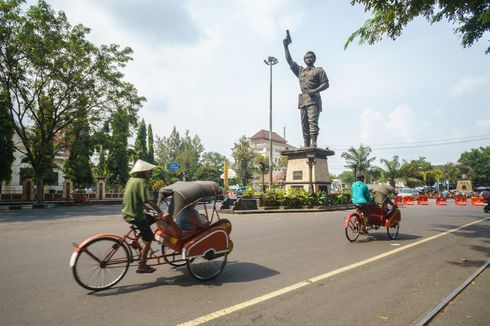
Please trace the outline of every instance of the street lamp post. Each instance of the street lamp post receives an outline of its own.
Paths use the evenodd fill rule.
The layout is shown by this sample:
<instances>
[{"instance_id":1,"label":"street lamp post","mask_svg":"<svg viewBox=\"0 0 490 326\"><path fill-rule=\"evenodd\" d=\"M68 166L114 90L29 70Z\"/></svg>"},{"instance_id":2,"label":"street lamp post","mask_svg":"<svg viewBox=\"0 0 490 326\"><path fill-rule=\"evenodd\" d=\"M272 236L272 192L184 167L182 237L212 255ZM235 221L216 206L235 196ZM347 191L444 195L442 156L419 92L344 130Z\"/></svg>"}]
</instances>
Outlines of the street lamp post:
<instances>
[{"instance_id":1,"label":"street lamp post","mask_svg":"<svg viewBox=\"0 0 490 326\"><path fill-rule=\"evenodd\" d=\"M269 56L264 62L269 66L270 70L270 87L269 118L269 190L273 189L272 188L272 66L278 63L278 59L274 58L276 57Z\"/></svg>"},{"instance_id":2,"label":"street lamp post","mask_svg":"<svg viewBox=\"0 0 490 326\"><path fill-rule=\"evenodd\" d=\"M311 193L315 193L312 179L312 168L315 164L315 154L313 153L308 153L307 156L307 162L309 169L309 192Z\"/></svg>"}]
</instances>

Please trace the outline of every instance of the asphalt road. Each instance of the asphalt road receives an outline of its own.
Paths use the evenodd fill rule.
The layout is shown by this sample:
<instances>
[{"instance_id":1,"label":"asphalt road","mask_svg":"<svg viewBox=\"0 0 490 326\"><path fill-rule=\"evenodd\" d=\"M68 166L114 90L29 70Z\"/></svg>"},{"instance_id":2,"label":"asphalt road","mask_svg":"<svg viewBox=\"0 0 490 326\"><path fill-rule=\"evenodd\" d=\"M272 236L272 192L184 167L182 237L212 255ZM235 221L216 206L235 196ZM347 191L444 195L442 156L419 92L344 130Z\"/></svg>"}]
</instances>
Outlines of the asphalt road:
<instances>
[{"instance_id":1,"label":"asphalt road","mask_svg":"<svg viewBox=\"0 0 490 326\"><path fill-rule=\"evenodd\" d=\"M109 290L91 293L75 284L68 264L72 251L71 241L79 242L96 233L124 233L128 228L120 216L118 206L65 207L36 210L0 211L0 325L133 325L137 324L174 325L207 316L209 325L413 325L455 289L490 258L490 214L485 214L481 207L429 206L403 207L399 240L389 241L383 228L351 244L345 239L342 220L348 212L263 214L257 215L226 215L233 223L232 237L235 246L224 272L214 281L201 283L193 279L184 268L173 268L164 264L154 274L136 275L134 266L121 282ZM490 277L487 269L433 321L433 325L488 325L490 313L487 307L490 296ZM473 224L452 232L446 232L473 222Z\"/></svg>"}]
</instances>

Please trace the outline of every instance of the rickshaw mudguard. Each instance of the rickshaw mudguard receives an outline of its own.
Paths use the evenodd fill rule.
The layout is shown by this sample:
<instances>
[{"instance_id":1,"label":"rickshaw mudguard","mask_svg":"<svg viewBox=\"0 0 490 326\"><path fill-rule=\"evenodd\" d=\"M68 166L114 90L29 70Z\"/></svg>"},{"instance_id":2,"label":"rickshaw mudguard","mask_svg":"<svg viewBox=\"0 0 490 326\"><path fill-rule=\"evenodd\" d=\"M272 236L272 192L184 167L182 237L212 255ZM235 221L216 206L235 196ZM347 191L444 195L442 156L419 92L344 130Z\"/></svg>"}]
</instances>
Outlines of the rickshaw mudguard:
<instances>
[{"instance_id":1,"label":"rickshaw mudguard","mask_svg":"<svg viewBox=\"0 0 490 326\"><path fill-rule=\"evenodd\" d=\"M396 226L401 220L401 213L399 209L398 208L394 208L392 212L386 217L385 226L385 227L389 228L388 227Z\"/></svg>"},{"instance_id":2,"label":"rickshaw mudguard","mask_svg":"<svg viewBox=\"0 0 490 326\"><path fill-rule=\"evenodd\" d=\"M86 244L95 239L100 238L106 237L113 238L117 240L122 240L122 238L115 234L105 233L103 234L98 234L88 238L83 241L83 242L79 244L73 243L74 249L74 251L71 256L69 266L72 267L74 266L76 259L79 254L81 250Z\"/></svg>"},{"instance_id":3,"label":"rickshaw mudguard","mask_svg":"<svg viewBox=\"0 0 490 326\"><path fill-rule=\"evenodd\" d=\"M217 227L212 227L198 234L187 241L183 246L182 251L183 259L186 259L197 256L201 256L210 250L214 251L214 254L224 253L229 251L229 239L228 232L223 228L219 226L215 226Z\"/></svg>"},{"instance_id":4,"label":"rickshaw mudguard","mask_svg":"<svg viewBox=\"0 0 490 326\"><path fill-rule=\"evenodd\" d=\"M78 253L81 249L84 246L89 242L97 238L108 237L113 238L117 240L122 240L122 238L118 235L109 233L105 233L103 234L98 234L93 236L86 239L81 243L79 244L73 243L74 247L74 251Z\"/></svg>"},{"instance_id":5,"label":"rickshaw mudguard","mask_svg":"<svg viewBox=\"0 0 490 326\"><path fill-rule=\"evenodd\" d=\"M351 213L345 218L344 223L344 228L348 228L349 224L349 222L354 216L359 217L359 214L357 212L353 212Z\"/></svg>"}]
</instances>

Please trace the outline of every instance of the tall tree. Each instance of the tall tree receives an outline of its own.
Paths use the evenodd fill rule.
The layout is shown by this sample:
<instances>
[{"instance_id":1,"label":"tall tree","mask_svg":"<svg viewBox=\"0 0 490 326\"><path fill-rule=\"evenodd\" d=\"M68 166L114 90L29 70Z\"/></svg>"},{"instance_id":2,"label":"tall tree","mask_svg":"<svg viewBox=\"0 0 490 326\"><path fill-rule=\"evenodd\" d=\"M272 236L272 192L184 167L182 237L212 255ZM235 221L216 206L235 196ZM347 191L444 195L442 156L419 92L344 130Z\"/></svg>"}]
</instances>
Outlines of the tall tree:
<instances>
[{"instance_id":1,"label":"tall tree","mask_svg":"<svg viewBox=\"0 0 490 326\"><path fill-rule=\"evenodd\" d=\"M380 41L384 35L389 37L394 40L401 35L402 31L408 23L418 16L422 16L432 24L440 21L444 19L457 26L454 31L457 34L461 34L462 44L463 47L469 47L480 39L486 32L490 31L490 5L489 1L467 0L467 1L429 0L388 1L384 0L351 0L351 5L359 4L364 6L366 11L371 11L373 16L365 22L363 26L353 33L348 39L344 47L346 48L355 38L359 37L359 43L367 42L370 44ZM490 45L485 52L490 54Z\"/></svg>"},{"instance_id":2,"label":"tall tree","mask_svg":"<svg viewBox=\"0 0 490 326\"><path fill-rule=\"evenodd\" d=\"M234 160L232 167L236 172L238 177L241 181L243 185L248 185L250 179L252 179L255 170L253 158L257 155L251 145L250 141L247 137L243 136L234 145L232 149L232 156Z\"/></svg>"},{"instance_id":3,"label":"tall tree","mask_svg":"<svg viewBox=\"0 0 490 326\"><path fill-rule=\"evenodd\" d=\"M73 183L76 188L85 188L93 185L94 181L92 173L90 158L92 154L92 142L88 120L85 117L77 120L72 128L68 131L66 139L70 154L68 159L64 165L64 170L68 175L72 177Z\"/></svg>"},{"instance_id":4,"label":"tall tree","mask_svg":"<svg viewBox=\"0 0 490 326\"><path fill-rule=\"evenodd\" d=\"M162 166L166 169L168 168L169 164L175 161L175 156L178 149L181 143L180 135L175 126L174 126L171 133L169 137L157 137L156 146L156 155L158 164Z\"/></svg>"},{"instance_id":5,"label":"tall tree","mask_svg":"<svg viewBox=\"0 0 490 326\"><path fill-rule=\"evenodd\" d=\"M345 167L352 169L356 175L360 173L365 174L370 169L372 162L377 158L373 157L370 157L372 151L369 146L363 146L362 143L358 149L352 147L347 150L347 152L342 152L341 157L345 159L347 163Z\"/></svg>"},{"instance_id":6,"label":"tall tree","mask_svg":"<svg viewBox=\"0 0 490 326\"><path fill-rule=\"evenodd\" d=\"M94 127L109 113L122 108L134 116L145 98L139 97L133 85L122 80L124 76L120 71L131 58L132 49L128 48L121 49L115 45L97 47L86 39L89 29L81 25L71 26L63 12L56 12L43 0L25 10L22 6L24 1L20 0L2 1L0 8L0 87L7 90L9 95L9 112L15 131L24 145L16 149L24 154L32 167L36 176L38 205L42 203L45 174L52 169L54 156L62 146L64 134L80 114L87 117Z\"/></svg>"},{"instance_id":7,"label":"tall tree","mask_svg":"<svg viewBox=\"0 0 490 326\"><path fill-rule=\"evenodd\" d=\"M14 132L13 126L10 118L8 109L9 105L7 102L9 98L7 92L1 92L0 95L0 152L2 157L0 161L0 194L2 189L2 182L5 181L9 182L11 179L12 169L12 165L15 159L14 152L15 148L13 140Z\"/></svg>"},{"instance_id":8,"label":"tall tree","mask_svg":"<svg viewBox=\"0 0 490 326\"><path fill-rule=\"evenodd\" d=\"M489 182L490 178L490 146L474 148L469 151L462 153L458 161L461 164L469 168L471 180L476 184L484 184Z\"/></svg>"},{"instance_id":9,"label":"tall tree","mask_svg":"<svg viewBox=\"0 0 490 326\"><path fill-rule=\"evenodd\" d=\"M130 115L123 109L119 109L113 116L111 123L112 134L110 140L110 147L107 162L107 184L112 187L118 190L125 185L129 177L129 154L127 149L128 145L128 139L131 135L130 130L130 125L136 123Z\"/></svg>"},{"instance_id":10,"label":"tall tree","mask_svg":"<svg viewBox=\"0 0 490 326\"><path fill-rule=\"evenodd\" d=\"M459 164L455 164L451 162L448 162L440 167L441 169L444 173L443 178L449 182L455 184L457 180L461 179L461 169Z\"/></svg>"},{"instance_id":11,"label":"tall tree","mask_svg":"<svg viewBox=\"0 0 490 326\"><path fill-rule=\"evenodd\" d=\"M225 156L216 152L205 152L201 157L198 168L196 172L196 179L201 180L207 180L214 181L218 183L222 184L221 176L224 171L224 162L227 158Z\"/></svg>"},{"instance_id":12,"label":"tall tree","mask_svg":"<svg viewBox=\"0 0 490 326\"><path fill-rule=\"evenodd\" d=\"M135 154L134 161L136 161L139 159L146 161L148 160L147 139L147 132L146 125L144 119L142 119L140 123L137 131L137 135L135 141L135 146L134 150Z\"/></svg>"},{"instance_id":13,"label":"tall tree","mask_svg":"<svg viewBox=\"0 0 490 326\"><path fill-rule=\"evenodd\" d=\"M204 147L201 142L200 138L196 134L193 138L189 135L189 131L187 129L185 136L181 138L182 142L177 151L175 155L175 161L179 163L181 167L176 171L186 180L196 180L196 173L198 169L200 160L201 154L204 150Z\"/></svg>"},{"instance_id":14,"label":"tall tree","mask_svg":"<svg viewBox=\"0 0 490 326\"><path fill-rule=\"evenodd\" d=\"M199 137L196 135L191 137L187 129L184 136L181 136L179 132L174 127L169 137L157 138L157 149L156 154L158 163L168 169L171 163L178 163L179 167L177 170L168 172L174 175L172 180L185 178L187 180L195 180L197 171L199 166L199 161L204 148Z\"/></svg>"},{"instance_id":15,"label":"tall tree","mask_svg":"<svg viewBox=\"0 0 490 326\"><path fill-rule=\"evenodd\" d=\"M148 162L154 164L155 162L154 144L154 140L152 128L151 124L148 124L148 136L147 147L148 145L147 160Z\"/></svg>"},{"instance_id":16,"label":"tall tree","mask_svg":"<svg viewBox=\"0 0 490 326\"><path fill-rule=\"evenodd\" d=\"M99 146L98 150L99 154L98 162L96 172L97 170L97 176L104 177L106 177L107 173L107 167L106 152L103 146Z\"/></svg>"},{"instance_id":17,"label":"tall tree","mask_svg":"<svg viewBox=\"0 0 490 326\"><path fill-rule=\"evenodd\" d=\"M392 160L381 159L380 162L385 165L385 169L383 169L383 173L386 179L389 181L390 185L394 187L396 183L396 179L400 177L401 177L400 165L399 156L395 155Z\"/></svg>"},{"instance_id":18,"label":"tall tree","mask_svg":"<svg viewBox=\"0 0 490 326\"><path fill-rule=\"evenodd\" d=\"M269 172L269 157L258 154L254 157L253 162L254 164L261 175L262 190L264 193L266 189L265 184L265 174Z\"/></svg>"}]
</instances>

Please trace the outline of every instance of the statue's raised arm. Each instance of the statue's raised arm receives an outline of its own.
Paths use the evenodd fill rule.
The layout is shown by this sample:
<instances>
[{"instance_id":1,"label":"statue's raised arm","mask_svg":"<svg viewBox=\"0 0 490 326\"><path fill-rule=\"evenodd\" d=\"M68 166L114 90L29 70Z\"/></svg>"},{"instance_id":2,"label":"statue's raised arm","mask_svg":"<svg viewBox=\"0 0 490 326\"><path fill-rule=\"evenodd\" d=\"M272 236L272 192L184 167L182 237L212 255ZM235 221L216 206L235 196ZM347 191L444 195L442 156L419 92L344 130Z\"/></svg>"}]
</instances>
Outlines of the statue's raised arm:
<instances>
[{"instance_id":1,"label":"statue's raised arm","mask_svg":"<svg viewBox=\"0 0 490 326\"><path fill-rule=\"evenodd\" d=\"M294 62L291 57L288 46L292 43L292 41L288 30L286 30L287 36L286 34L286 38L283 41L284 48L285 50L285 54L286 60L290 66L291 66Z\"/></svg>"}]
</instances>

